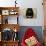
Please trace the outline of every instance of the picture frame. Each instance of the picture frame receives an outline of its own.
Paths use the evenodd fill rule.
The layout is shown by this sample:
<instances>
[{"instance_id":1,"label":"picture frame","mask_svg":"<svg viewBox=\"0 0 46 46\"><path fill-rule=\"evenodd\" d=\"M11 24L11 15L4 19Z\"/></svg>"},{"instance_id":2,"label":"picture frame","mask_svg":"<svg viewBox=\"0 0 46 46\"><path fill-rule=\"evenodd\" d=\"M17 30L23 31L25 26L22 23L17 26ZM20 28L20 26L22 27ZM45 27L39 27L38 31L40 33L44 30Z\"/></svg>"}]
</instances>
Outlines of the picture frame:
<instances>
[{"instance_id":1,"label":"picture frame","mask_svg":"<svg viewBox=\"0 0 46 46\"><path fill-rule=\"evenodd\" d=\"M21 16L22 14L24 18L27 19L36 19L37 17L37 8L30 8L28 9L32 9L33 13L33 16L32 17L29 15L30 16L26 15L26 12L28 8L22 8L21 12L20 10L21 14Z\"/></svg>"},{"instance_id":2,"label":"picture frame","mask_svg":"<svg viewBox=\"0 0 46 46\"><path fill-rule=\"evenodd\" d=\"M26 18L31 18L32 19L37 17L37 9L35 8L27 8L26 11L25 16L26 14Z\"/></svg>"},{"instance_id":3,"label":"picture frame","mask_svg":"<svg viewBox=\"0 0 46 46\"><path fill-rule=\"evenodd\" d=\"M2 15L9 15L9 10L2 10Z\"/></svg>"}]
</instances>

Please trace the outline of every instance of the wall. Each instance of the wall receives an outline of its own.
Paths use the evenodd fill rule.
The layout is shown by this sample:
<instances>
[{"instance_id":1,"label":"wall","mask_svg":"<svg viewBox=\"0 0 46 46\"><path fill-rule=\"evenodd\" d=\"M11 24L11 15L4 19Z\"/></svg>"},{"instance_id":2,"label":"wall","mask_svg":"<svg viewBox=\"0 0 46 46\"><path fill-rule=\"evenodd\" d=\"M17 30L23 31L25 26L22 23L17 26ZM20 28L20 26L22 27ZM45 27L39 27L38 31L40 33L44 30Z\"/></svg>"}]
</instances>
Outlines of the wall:
<instances>
[{"instance_id":1,"label":"wall","mask_svg":"<svg viewBox=\"0 0 46 46\"><path fill-rule=\"evenodd\" d=\"M18 0L17 1L18 4L16 5L20 7L19 11L20 9L19 14L20 14L19 19L19 24L22 26L43 26L44 22L43 24L43 16L44 18L43 13L43 8L42 4L43 0L20 0L22 1ZM36 8L37 10L37 17L34 19L26 19L23 14L24 12L23 13L24 9L25 8ZM0 6L3 7L5 6L6 7L12 6L11 7L15 5L14 1L16 0L8 0L10 1L6 0L0 0Z\"/></svg>"},{"instance_id":2,"label":"wall","mask_svg":"<svg viewBox=\"0 0 46 46\"><path fill-rule=\"evenodd\" d=\"M20 14L21 12L19 20L22 20L18 22L20 23L19 24L23 26L43 26L43 19L44 15L43 17L43 11L42 0L34 0L36 1L32 0L26 0L28 1L25 0L23 7L22 9L21 7ZM37 10L37 18L33 19L26 19L23 14L24 8L36 8Z\"/></svg>"}]
</instances>

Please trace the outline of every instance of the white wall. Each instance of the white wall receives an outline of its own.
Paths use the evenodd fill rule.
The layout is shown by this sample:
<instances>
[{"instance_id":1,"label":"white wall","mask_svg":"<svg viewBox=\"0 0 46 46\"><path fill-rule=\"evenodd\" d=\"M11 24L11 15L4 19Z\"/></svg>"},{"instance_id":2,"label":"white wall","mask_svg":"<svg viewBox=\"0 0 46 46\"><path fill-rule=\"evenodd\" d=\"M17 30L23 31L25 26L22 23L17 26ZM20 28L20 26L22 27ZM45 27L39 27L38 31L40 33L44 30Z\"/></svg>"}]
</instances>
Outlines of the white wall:
<instances>
[{"instance_id":1,"label":"white wall","mask_svg":"<svg viewBox=\"0 0 46 46\"><path fill-rule=\"evenodd\" d=\"M21 10L20 14L21 12L19 20L22 20L18 23L20 23L20 25L25 26L43 26L43 19L44 15L43 17L43 11L42 0L26 0L28 1L25 0L24 3L23 8L21 8ZM23 13L24 8L36 8L37 10L37 18L33 19L28 19L24 18Z\"/></svg>"},{"instance_id":2,"label":"white wall","mask_svg":"<svg viewBox=\"0 0 46 46\"><path fill-rule=\"evenodd\" d=\"M42 0L20 0L22 1L18 0L17 1L18 5L16 5L20 7L20 10L19 15L20 13L19 20L19 24L22 26L43 26L43 19L44 15L43 17L43 11ZM23 13L24 9L25 8L36 8L37 10L37 18L33 19L26 19L23 14L24 12ZM4 7L5 5L5 7L14 6L15 5L14 1L16 0L0 0L0 6Z\"/></svg>"}]
</instances>

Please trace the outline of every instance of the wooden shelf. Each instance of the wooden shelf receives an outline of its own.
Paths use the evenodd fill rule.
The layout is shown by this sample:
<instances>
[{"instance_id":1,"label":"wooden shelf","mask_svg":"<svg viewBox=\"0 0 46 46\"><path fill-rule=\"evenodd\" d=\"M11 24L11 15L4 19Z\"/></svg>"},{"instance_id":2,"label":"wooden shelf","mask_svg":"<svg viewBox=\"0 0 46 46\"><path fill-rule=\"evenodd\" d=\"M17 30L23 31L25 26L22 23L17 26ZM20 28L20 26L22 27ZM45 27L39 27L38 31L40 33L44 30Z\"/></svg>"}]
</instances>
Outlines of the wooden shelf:
<instances>
[{"instance_id":1,"label":"wooden shelf","mask_svg":"<svg viewBox=\"0 0 46 46\"><path fill-rule=\"evenodd\" d=\"M2 40L0 45L5 46L18 46L18 43L20 42L16 41L4 41L6 42L3 41L2 43Z\"/></svg>"},{"instance_id":2,"label":"wooden shelf","mask_svg":"<svg viewBox=\"0 0 46 46\"><path fill-rule=\"evenodd\" d=\"M9 43L15 42L19 42L19 40L14 41L10 40L11 41L3 41L4 42L6 43L11 42ZM2 41L1 41L1 42L2 42Z\"/></svg>"},{"instance_id":3,"label":"wooden shelf","mask_svg":"<svg viewBox=\"0 0 46 46\"><path fill-rule=\"evenodd\" d=\"M14 10L18 11L19 7L0 7L0 10L10 10L14 9Z\"/></svg>"},{"instance_id":4,"label":"wooden shelf","mask_svg":"<svg viewBox=\"0 0 46 46\"><path fill-rule=\"evenodd\" d=\"M5 20L5 15L6 17L9 16L15 16L13 17L17 16L17 25L18 23L18 19L19 11L19 7L0 7L0 11L1 19L1 24L3 24L3 17ZM8 24L8 20L7 19L7 24ZM13 12L13 14L11 13L9 12ZM6 24L6 21L4 21L5 22ZM17 12L17 13L16 14L16 12Z\"/></svg>"},{"instance_id":5,"label":"wooden shelf","mask_svg":"<svg viewBox=\"0 0 46 46\"><path fill-rule=\"evenodd\" d=\"M0 25L1 29L2 30L6 28L9 28L13 30L14 32L14 29L17 29L17 32L20 28L20 27L17 23L16 25L14 24L2 24Z\"/></svg>"},{"instance_id":6,"label":"wooden shelf","mask_svg":"<svg viewBox=\"0 0 46 46\"><path fill-rule=\"evenodd\" d=\"M20 28L19 24L18 24L19 7L0 7L0 19L1 19L1 24L0 24L0 31L2 33L3 30L7 28L9 29L12 29L15 32L15 28L17 31L16 32L18 32ZM17 40L17 41L13 41L13 40L10 41L10 40L9 41L4 41L4 40L3 41L1 36L0 46L18 46L18 43L19 41ZM5 19L5 16L7 18L7 16L14 16L15 17L17 16L17 24L8 24L8 22L7 21L5 22L5 21L4 22L5 22L5 24L3 22L4 19ZM9 12L13 12L14 14L11 13ZM18 12L15 14L15 12ZM6 10L6 11L5 11ZM7 10L8 10L8 11ZM2 11L3 11L3 12ZM6 14L5 13L6 13ZM6 23L7 22L7 23Z\"/></svg>"}]
</instances>

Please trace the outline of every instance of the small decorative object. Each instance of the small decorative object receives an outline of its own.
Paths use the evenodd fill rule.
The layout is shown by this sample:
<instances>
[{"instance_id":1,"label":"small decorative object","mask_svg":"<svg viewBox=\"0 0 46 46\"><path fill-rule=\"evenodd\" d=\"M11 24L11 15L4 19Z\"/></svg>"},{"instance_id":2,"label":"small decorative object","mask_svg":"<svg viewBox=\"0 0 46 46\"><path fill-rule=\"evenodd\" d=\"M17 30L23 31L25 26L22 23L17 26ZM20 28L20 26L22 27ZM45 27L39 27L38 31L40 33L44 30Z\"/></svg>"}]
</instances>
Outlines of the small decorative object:
<instances>
[{"instance_id":1,"label":"small decorative object","mask_svg":"<svg viewBox=\"0 0 46 46\"><path fill-rule=\"evenodd\" d=\"M27 8L26 13L26 17L29 18L33 18L34 14L33 9L31 8Z\"/></svg>"},{"instance_id":2,"label":"small decorative object","mask_svg":"<svg viewBox=\"0 0 46 46\"><path fill-rule=\"evenodd\" d=\"M19 13L14 10L10 10L10 15L15 15Z\"/></svg>"},{"instance_id":3,"label":"small decorative object","mask_svg":"<svg viewBox=\"0 0 46 46\"><path fill-rule=\"evenodd\" d=\"M5 19L5 24L8 24L8 19L9 18Z\"/></svg>"},{"instance_id":4,"label":"small decorative object","mask_svg":"<svg viewBox=\"0 0 46 46\"><path fill-rule=\"evenodd\" d=\"M17 3L16 1L18 0L15 0L15 8Z\"/></svg>"},{"instance_id":5,"label":"small decorative object","mask_svg":"<svg viewBox=\"0 0 46 46\"><path fill-rule=\"evenodd\" d=\"M0 10L0 14L2 14L2 10Z\"/></svg>"},{"instance_id":6,"label":"small decorative object","mask_svg":"<svg viewBox=\"0 0 46 46\"><path fill-rule=\"evenodd\" d=\"M14 38L13 36L14 41L17 40L18 40L18 32L14 32Z\"/></svg>"},{"instance_id":7,"label":"small decorative object","mask_svg":"<svg viewBox=\"0 0 46 46\"><path fill-rule=\"evenodd\" d=\"M2 24L8 24L8 16L3 16L2 20Z\"/></svg>"},{"instance_id":8,"label":"small decorative object","mask_svg":"<svg viewBox=\"0 0 46 46\"><path fill-rule=\"evenodd\" d=\"M0 16L0 25L1 23L1 14Z\"/></svg>"},{"instance_id":9,"label":"small decorative object","mask_svg":"<svg viewBox=\"0 0 46 46\"><path fill-rule=\"evenodd\" d=\"M2 10L2 15L9 15L9 10Z\"/></svg>"},{"instance_id":10,"label":"small decorative object","mask_svg":"<svg viewBox=\"0 0 46 46\"><path fill-rule=\"evenodd\" d=\"M11 10L10 13L10 15L14 15L14 10Z\"/></svg>"},{"instance_id":11,"label":"small decorative object","mask_svg":"<svg viewBox=\"0 0 46 46\"><path fill-rule=\"evenodd\" d=\"M16 29L14 29L14 33L15 31L14 36L14 41L17 40L18 40L18 33Z\"/></svg>"},{"instance_id":12,"label":"small decorative object","mask_svg":"<svg viewBox=\"0 0 46 46\"><path fill-rule=\"evenodd\" d=\"M15 30L14 28L14 32L17 32L17 30L14 26Z\"/></svg>"}]
</instances>

